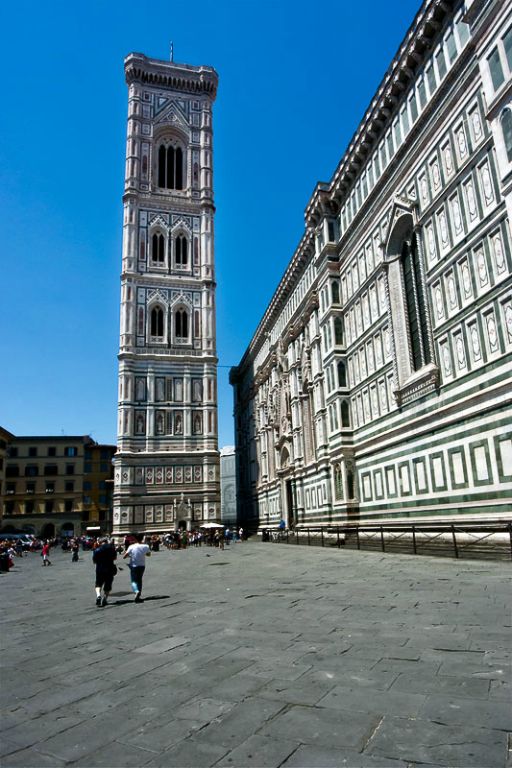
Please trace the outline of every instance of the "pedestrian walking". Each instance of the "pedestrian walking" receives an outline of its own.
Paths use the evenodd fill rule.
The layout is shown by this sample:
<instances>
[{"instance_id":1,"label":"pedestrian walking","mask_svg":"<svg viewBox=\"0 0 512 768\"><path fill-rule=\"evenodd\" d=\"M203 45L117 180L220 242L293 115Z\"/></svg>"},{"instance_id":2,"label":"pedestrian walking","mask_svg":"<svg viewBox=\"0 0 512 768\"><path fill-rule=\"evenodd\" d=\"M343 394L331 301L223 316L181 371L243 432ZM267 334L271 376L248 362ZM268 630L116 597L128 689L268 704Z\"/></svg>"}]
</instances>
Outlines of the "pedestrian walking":
<instances>
[{"instance_id":1,"label":"pedestrian walking","mask_svg":"<svg viewBox=\"0 0 512 768\"><path fill-rule=\"evenodd\" d=\"M79 558L79 544L77 540L73 540L73 541L71 545L72 558L72 562L78 562Z\"/></svg>"},{"instance_id":2,"label":"pedestrian walking","mask_svg":"<svg viewBox=\"0 0 512 768\"><path fill-rule=\"evenodd\" d=\"M43 559L43 561L42 565L45 566L51 566L52 564L50 561L49 557L50 549L50 545L48 540L46 540L43 546L41 551L41 555Z\"/></svg>"},{"instance_id":3,"label":"pedestrian walking","mask_svg":"<svg viewBox=\"0 0 512 768\"><path fill-rule=\"evenodd\" d=\"M99 546L94 549L92 556L92 560L96 567L95 589L96 593L96 607L102 607L106 606L108 597L112 589L113 579L117 572L117 566L114 564L117 557L117 552L115 547L106 536L99 540Z\"/></svg>"},{"instance_id":4,"label":"pedestrian walking","mask_svg":"<svg viewBox=\"0 0 512 768\"><path fill-rule=\"evenodd\" d=\"M129 564L131 575L131 584L133 592L135 592L135 603L143 602L141 597L143 576L145 569L145 558L151 555L150 547L143 543L143 534L135 534L136 542L130 545L124 554L122 559L130 558Z\"/></svg>"}]
</instances>

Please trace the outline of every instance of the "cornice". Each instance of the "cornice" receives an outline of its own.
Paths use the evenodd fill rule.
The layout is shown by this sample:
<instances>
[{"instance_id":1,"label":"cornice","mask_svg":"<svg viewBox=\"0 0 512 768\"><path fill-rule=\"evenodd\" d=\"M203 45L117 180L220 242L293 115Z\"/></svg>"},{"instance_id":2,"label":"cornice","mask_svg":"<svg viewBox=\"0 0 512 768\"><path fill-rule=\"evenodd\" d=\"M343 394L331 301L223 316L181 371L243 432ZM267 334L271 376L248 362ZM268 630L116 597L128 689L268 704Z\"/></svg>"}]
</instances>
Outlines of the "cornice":
<instances>
[{"instance_id":1,"label":"cornice","mask_svg":"<svg viewBox=\"0 0 512 768\"><path fill-rule=\"evenodd\" d=\"M126 57L124 62L126 82L130 84L136 82L146 85L160 86L178 91L184 91L194 94L203 94L208 96L213 100L216 96L218 81L218 75L212 67L206 66L195 66L164 61L147 57L143 54L134 52Z\"/></svg>"},{"instance_id":2,"label":"cornice","mask_svg":"<svg viewBox=\"0 0 512 768\"><path fill-rule=\"evenodd\" d=\"M346 151L339 163L330 183L317 185L305 212L306 225L314 226L322 212L321 208L326 205L320 194L330 197L332 209L338 208L376 145L380 139L404 93L416 76L416 71L422 63L441 27L444 18L456 4L458 0L425 0L417 14L377 90Z\"/></svg>"}]
</instances>

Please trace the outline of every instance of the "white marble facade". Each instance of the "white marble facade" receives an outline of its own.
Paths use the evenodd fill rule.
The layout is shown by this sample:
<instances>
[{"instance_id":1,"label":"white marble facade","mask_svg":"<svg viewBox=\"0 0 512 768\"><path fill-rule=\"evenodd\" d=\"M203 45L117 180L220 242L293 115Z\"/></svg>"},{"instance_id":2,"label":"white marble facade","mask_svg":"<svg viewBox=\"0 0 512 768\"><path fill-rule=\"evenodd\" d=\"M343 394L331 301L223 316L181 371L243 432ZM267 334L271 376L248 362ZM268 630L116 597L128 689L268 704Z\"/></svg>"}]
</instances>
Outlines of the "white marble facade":
<instances>
[{"instance_id":1,"label":"white marble facade","mask_svg":"<svg viewBox=\"0 0 512 768\"><path fill-rule=\"evenodd\" d=\"M212 67L184 65L152 59L133 52L124 61L129 96L124 207L119 368L118 449L114 462L114 532L119 535L135 529L158 533L184 526L189 528L219 517L219 459L217 439L217 369L215 316L214 231L212 113L218 78Z\"/></svg>"},{"instance_id":2,"label":"white marble facade","mask_svg":"<svg viewBox=\"0 0 512 768\"><path fill-rule=\"evenodd\" d=\"M247 526L276 525L283 519L295 526L381 519L425 519L442 516L510 516L512 497L511 366L512 350L511 222L512 208L512 12L509 4L483 0L455 4L434 0L424 3L329 183L318 183L306 210L306 231L243 358L230 375L234 386L240 520Z\"/></svg>"}]
</instances>

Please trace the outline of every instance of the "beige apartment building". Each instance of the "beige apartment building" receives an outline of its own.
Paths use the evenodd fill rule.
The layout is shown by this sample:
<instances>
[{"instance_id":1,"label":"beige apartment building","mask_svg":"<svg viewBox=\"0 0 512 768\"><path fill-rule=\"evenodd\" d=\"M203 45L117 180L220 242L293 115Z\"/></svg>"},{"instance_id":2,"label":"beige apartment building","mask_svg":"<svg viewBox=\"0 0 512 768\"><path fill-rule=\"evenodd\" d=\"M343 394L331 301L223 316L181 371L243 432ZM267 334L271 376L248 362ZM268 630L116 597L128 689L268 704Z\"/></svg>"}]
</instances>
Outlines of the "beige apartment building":
<instances>
[{"instance_id":1,"label":"beige apartment building","mask_svg":"<svg viewBox=\"0 0 512 768\"><path fill-rule=\"evenodd\" d=\"M43 537L86 533L88 527L98 527L110 531L109 513L111 509L112 483L112 457L115 452L115 446L99 445L88 436L15 436L8 433L0 438L5 442L4 475L1 502L1 526L3 531L14 530L24 531Z\"/></svg>"}]
</instances>

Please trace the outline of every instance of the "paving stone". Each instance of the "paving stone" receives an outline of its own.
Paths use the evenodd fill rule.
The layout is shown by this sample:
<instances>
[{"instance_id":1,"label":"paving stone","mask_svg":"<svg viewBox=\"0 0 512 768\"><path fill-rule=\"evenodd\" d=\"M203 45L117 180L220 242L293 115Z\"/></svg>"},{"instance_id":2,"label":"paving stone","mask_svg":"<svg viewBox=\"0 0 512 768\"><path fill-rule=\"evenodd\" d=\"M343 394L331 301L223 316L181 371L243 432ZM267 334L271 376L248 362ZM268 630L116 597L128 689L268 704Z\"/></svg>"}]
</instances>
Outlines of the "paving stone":
<instances>
[{"instance_id":1,"label":"paving stone","mask_svg":"<svg viewBox=\"0 0 512 768\"><path fill-rule=\"evenodd\" d=\"M119 736L117 740L124 744L136 746L154 753L160 753L184 739L188 736L202 727L203 723L182 719L174 719L171 714L167 714L160 717L157 721L153 720L144 725L133 729L128 733L122 736Z\"/></svg>"},{"instance_id":2,"label":"paving stone","mask_svg":"<svg viewBox=\"0 0 512 768\"><path fill-rule=\"evenodd\" d=\"M490 683L489 698L499 700L510 702L512 701L512 684L505 681L498 681L492 680Z\"/></svg>"},{"instance_id":3,"label":"paving stone","mask_svg":"<svg viewBox=\"0 0 512 768\"><path fill-rule=\"evenodd\" d=\"M285 703L255 698L248 698L239 704L236 708L201 730L195 737L198 742L205 743L211 743L233 749L244 741L285 707Z\"/></svg>"},{"instance_id":4,"label":"paving stone","mask_svg":"<svg viewBox=\"0 0 512 768\"><path fill-rule=\"evenodd\" d=\"M426 701L426 696L418 694L411 694L389 691L384 692L376 690L362 689L353 689L337 686L317 702L318 706L352 711L369 712L382 715L386 714L398 716L416 716Z\"/></svg>"},{"instance_id":5,"label":"paving stone","mask_svg":"<svg viewBox=\"0 0 512 768\"><path fill-rule=\"evenodd\" d=\"M383 671L376 672L373 670L366 671L335 669L331 668L329 669L314 669L307 673L301 678L301 682L305 682L309 680L324 682L331 682L334 686L336 684L351 688L367 688L381 690L388 690L398 675L392 671L387 672Z\"/></svg>"},{"instance_id":6,"label":"paving stone","mask_svg":"<svg viewBox=\"0 0 512 768\"><path fill-rule=\"evenodd\" d=\"M343 748L332 749L302 745L282 764L282 768L409 768L408 764L399 760L392 760L364 754Z\"/></svg>"},{"instance_id":7,"label":"paving stone","mask_svg":"<svg viewBox=\"0 0 512 768\"><path fill-rule=\"evenodd\" d=\"M2 768L59 768L66 765L65 761L59 759L53 756L45 755L32 749L23 749L2 757Z\"/></svg>"},{"instance_id":8,"label":"paving stone","mask_svg":"<svg viewBox=\"0 0 512 768\"><path fill-rule=\"evenodd\" d=\"M0 741L0 755L3 761L3 756L19 750L20 748L19 744L15 740L8 738L2 734Z\"/></svg>"},{"instance_id":9,"label":"paving stone","mask_svg":"<svg viewBox=\"0 0 512 768\"><path fill-rule=\"evenodd\" d=\"M79 724L86 719L82 716L69 713L63 714L52 713L50 718L42 717L27 719L16 727L10 729L8 733L8 738L17 745L17 749L28 747L36 744L54 735L62 732Z\"/></svg>"},{"instance_id":10,"label":"paving stone","mask_svg":"<svg viewBox=\"0 0 512 768\"><path fill-rule=\"evenodd\" d=\"M89 754L83 758L73 763L73 767L82 768L139 768L146 765L154 757L154 753L146 750L141 749L132 745L122 744L116 741L112 741L103 746L100 750Z\"/></svg>"},{"instance_id":11,"label":"paving stone","mask_svg":"<svg viewBox=\"0 0 512 768\"><path fill-rule=\"evenodd\" d=\"M83 722L49 738L43 739L34 746L36 750L50 756L54 756L69 762L76 761L89 754L97 751L113 740L113 736L135 730L141 724L135 707L133 713L130 717L125 708L117 708L115 713L99 716Z\"/></svg>"},{"instance_id":12,"label":"paving stone","mask_svg":"<svg viewBox=\"0 0 512 768\"><path fill-rule=\"evenodd\" d=\"M500 730L512 730L512 709L510 701L506 703L498 701L478 701L438 695L434 695L427 698L419 713L420 718L429 720L448 725L458 724L463 725L473 725L479 727Z\"/></svg>"},{"instance_id":13,"label":"paving stone","mask_svg":"<svg viewBox=\"0 0 512 768\"><path fill-rule=\"evenodd\" d=\"M235 702L222 701L214 698L196 698L173 710L173 717L180 719L191 720L204 725L219 717L233 709Z\"/></svg>"},{"instance_id":14,"label":"paving stone","mask_svg":"<svg viewBox=\"0 0 512 768\"><path fill-rule=\"evenodd\" d=\"M209 768L217 763L227 752L226 748L212 743L208 744L198 743L192 735L168 750L153 758L146 766L146 768Z\"/></svg>"},{"instance_id":15,"label":"paving stone","mask_svg":"<svg viewBox=\"0 0 512 768\"><path fill-rule=\"evenodd\" d=\"M426 695L436 693L444 693L459 697L464 697L488 699L489 689L490 681L483 679L477 679L469 677L456 677L452 676L417 674L405 672L396 677L391 687L391 691L401 691L413 693L423 693Z\"/></svg>"},{"instance_id":16,"label":"paving stone","mask_svg":"<svg viewBox=\"0 0 512 768\"><path fill-rule=\"evenodd\" d=\"M190 642L189 639L181 637L171 637L162 639L135 649L134 650L136 653L159 654L169 651L180 646L182 646Z\"/></svg>"},{"instance_id":17,"label":"paving stone","mask_svg":"<svg viewBox=\"0 0 512 768\"><path fill-rule=\"evenodd\" d=\"M459 726L448 726L425 720L413 720L385 717L365 750L369 754L389 758L399 758L407 762L434 764L451 768L479 768L491 766L503 766L505 761L507 741L505 733L496 730Z\"/></svg>"},{"instance_id":18,"label":"paving stone","mask_svg":"<svg viewBox=\"0 0 512 768\"><path fill-rule=\"evenodd\" d=\"M297 740L301 743L317 744L323 746L362 748L379 722L379 717L371 714L349 712L317 707L292 706L284 712L277 716L260 730L261 735L290 740Z\"/></svg>"},{"instance_id":19,"label":"paving stone","mask_svg":"<svg viewBox=\"0 0 512 768\"><path fill-rule=\"evenodd\" d=\"M262 677L251 677L251 675L242 672L230 676L216 683L214 689L214 694L222 699L239 701L250 696L263 689L267 683Z\"/></svg>"},{"instance_id":20,"label":"paving stone","mask_svg":"<svg viewBox=\"0 0 512 768\"><path fill-rule=\"evenodd\" d=\"M326 682L314 681L310 679L304 681L301 677L298 681L292 682L285 680L274 679L263 687L259 689L258 694L259 698L267 698L279 701L288 702L294 704L314 705L332 689L334 683Z\"/></svg>"},{"instance_id":21,"label":"paving stone","mask_svg":"<svg viewBox=\"0 0 512 768\"><path fill-rule=\"evenodd\" d=\"M275 738L268 738L258 734L250 737L240 745L231 751L216 764L220 768L225 768L241 766L245 768L278 768L299 746L300 742Z\"/></svg>"}]
</instances>

